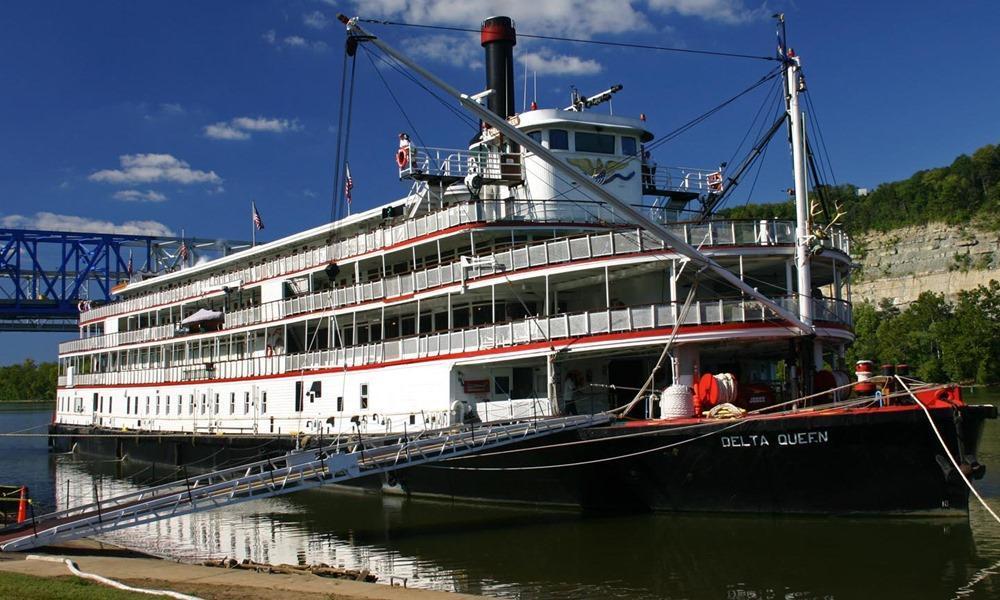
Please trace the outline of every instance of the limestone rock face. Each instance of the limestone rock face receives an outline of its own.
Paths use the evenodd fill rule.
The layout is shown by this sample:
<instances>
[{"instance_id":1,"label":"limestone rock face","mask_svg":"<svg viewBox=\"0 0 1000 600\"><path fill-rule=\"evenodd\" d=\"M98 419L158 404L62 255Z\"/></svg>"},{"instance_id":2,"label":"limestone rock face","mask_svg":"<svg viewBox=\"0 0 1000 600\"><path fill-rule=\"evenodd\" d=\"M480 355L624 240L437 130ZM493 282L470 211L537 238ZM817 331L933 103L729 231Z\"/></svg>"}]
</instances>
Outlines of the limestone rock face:
<instances>
[{"instance_id":1,"label":"limestone rock face","mask_svg":"<svg viewBox=\"0 0 1000 600\"><path fill-rule=\"evenodd\" d=\"M988 284L991 279L1000 280L1000 232L983 230L968 226L952 226L939 223L932 223L927 225L906 227L887 232L870 232L855 239L854 249L855 259L862 267L852 287L852 297L855 302L867 301L876 303L887 297L897 304L904 304L914 300L924 291L944 294L949 299L953 299L960 291Z\"/></svg>"}]
</instances>

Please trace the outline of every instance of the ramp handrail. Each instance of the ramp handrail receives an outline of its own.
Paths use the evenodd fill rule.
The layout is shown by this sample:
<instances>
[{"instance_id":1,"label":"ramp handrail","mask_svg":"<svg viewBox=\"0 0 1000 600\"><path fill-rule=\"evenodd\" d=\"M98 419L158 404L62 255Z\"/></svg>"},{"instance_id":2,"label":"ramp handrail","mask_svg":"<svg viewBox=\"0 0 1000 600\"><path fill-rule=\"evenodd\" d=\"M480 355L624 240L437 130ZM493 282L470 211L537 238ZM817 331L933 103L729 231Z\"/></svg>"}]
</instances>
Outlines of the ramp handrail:
<instances>
[{"instance_id":1,"label":"ramp handrail","mask_svg":"<svg viewBox=\"0 0 1000 600\"><path fill-rule=\"evenodd\" d=\"M13 551L131 526L143 523L259 498L285 494L318 486L468 454L550 434L608 423L612 417L608 413L553 417L527 421L499 421L470 427L450 428L399 437L384 436L371 441L385 443L375 447L363 438L340 452L341 440L316 449L294 451L273 459L265 459L101 500L88 504L43 515L15 527L0 529L0 550Z\"/></svg>"}]
</instances>

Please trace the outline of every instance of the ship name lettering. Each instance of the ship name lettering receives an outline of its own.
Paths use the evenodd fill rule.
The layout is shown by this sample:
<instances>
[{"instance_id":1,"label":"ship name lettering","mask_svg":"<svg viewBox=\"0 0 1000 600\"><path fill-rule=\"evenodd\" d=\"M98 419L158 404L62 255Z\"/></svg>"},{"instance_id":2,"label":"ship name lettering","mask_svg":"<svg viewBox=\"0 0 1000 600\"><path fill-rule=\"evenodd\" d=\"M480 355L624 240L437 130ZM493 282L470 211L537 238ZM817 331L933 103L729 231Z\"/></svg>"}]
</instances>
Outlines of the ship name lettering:
<instances>
[{"instance_id":1,"label":"ship name lettering","mask_svg":"<svg viewBox=\"0 0 1000 600\"><path fill-rule=\"evenodd\" d=\"M784 433L778 434L777 438L779 446L791 446L824 443L828 442L828 431L810 431L811 432Z\"/></svg>"},{"instance_id":2,"label":"ship name lettering","mask_svg":"<svg viewBox=\"0 0 1000 600\"><path fill-rule=\"evenodd\" d=\"M722 436L721 439L722 446L727 448L756 447L770 446L771 444L765 435L751 434L749 435L740 435Z\"/></svg>"}]
</instances>

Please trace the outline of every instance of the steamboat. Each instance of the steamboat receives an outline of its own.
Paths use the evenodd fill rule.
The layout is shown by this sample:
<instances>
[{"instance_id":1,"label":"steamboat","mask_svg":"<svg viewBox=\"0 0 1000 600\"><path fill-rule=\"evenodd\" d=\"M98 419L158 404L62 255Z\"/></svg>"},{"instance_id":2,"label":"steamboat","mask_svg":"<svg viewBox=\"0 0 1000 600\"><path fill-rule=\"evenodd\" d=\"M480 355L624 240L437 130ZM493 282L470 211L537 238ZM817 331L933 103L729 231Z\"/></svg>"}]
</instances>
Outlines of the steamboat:
<instances>
[{"instance_id":1,"label":"steamboat","mask_svg":"<svg viewBox=\"0 0 1000 600\"><path fill-rule=\"evenodd\" d=\"M903 368L876 376L862 363L856 383L848 378L844 350L852 341L850 238L832 222L820 223L807 190L808 146L798 99L803 91L800 60L781 43L775 77L781 78L786 110L770 132L786 131L791 148L797 220L742 221L713 218L712 210L741 173L655 165L648 152L655 139L644 119L605 113L598 107L621 87L588 98L575 94L569 107L514 111L514 23L504 16L482 23L487 79L485 92L464 95L346 17L347 53L376 52L451 96L483 124L471 143L455 149L422 147L401 134L396 163L410 193L387 204L213 261L131 278L117 289L120 300L81 312L79 338L60 345L58 400L51 431L54 447L204 469L339 439L376 440L446 428L475 431L482 424L576 414L612 414L612 422L495 451L401 470L358 484L379 493L604 509L768 512L965 514L971 479L983 474L975 454L985 419L997 417L995 407L966 405L957 386L916 383Z\"/></svg>"}]
</instances>

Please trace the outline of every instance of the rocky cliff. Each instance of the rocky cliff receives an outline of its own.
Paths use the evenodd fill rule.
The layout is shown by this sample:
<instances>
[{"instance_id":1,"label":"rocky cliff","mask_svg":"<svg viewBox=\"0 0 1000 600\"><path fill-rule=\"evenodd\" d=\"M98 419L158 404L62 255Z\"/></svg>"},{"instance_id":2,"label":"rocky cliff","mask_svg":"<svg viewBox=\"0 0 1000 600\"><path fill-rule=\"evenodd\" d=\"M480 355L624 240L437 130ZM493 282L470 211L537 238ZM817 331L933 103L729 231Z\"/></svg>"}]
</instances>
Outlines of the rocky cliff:
<instances>
[{"instance_id":1,"label":"rocky cliff","mask_svg":"<svg viewBox=\"0 0 1000 600\"><path fill-rule=\"evenodd\" d=\"M992 279L1000 280L1000 232L983 230L968 226L952 226L936 223L926 225L906 227L886 232L870 232L855 238L853 254L862 268L856 274L852 289L854 302L868 301L876 303L887 297L897 304L903 304L913 301L924 291L943 294L951 300L959 291L986 284Z\"/></svg>"}]
</instances>

